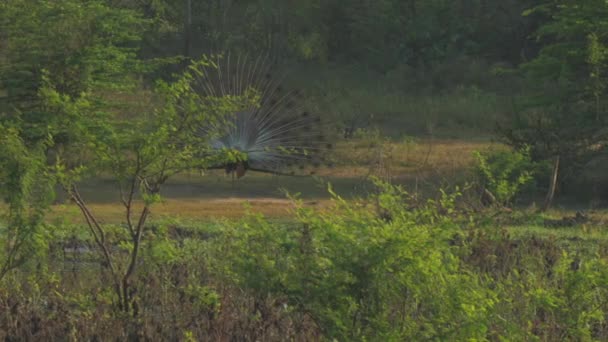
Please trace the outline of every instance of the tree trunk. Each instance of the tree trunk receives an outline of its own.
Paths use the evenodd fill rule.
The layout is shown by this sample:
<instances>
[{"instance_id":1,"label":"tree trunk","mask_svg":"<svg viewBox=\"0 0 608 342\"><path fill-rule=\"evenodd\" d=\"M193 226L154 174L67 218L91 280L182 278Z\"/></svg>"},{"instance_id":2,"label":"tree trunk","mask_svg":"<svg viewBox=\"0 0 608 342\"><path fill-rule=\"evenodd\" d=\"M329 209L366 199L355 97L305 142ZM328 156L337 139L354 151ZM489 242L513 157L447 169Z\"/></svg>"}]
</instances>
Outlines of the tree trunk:
<instances>
[{"instance_id":1,"label":"tree trunk","mask_svg":"<svg viewBox=\"0 0 608 342\"><path fill-rule=\"evenodd\" d=\"M543 207L541 211L545 211L549 209L553 201L553 200L555 193L557 183L559 166L560 159L559 155L557 156L556 156L553 168L552 174L548 191L545 200Z\"/></svg>"}]
</instances>

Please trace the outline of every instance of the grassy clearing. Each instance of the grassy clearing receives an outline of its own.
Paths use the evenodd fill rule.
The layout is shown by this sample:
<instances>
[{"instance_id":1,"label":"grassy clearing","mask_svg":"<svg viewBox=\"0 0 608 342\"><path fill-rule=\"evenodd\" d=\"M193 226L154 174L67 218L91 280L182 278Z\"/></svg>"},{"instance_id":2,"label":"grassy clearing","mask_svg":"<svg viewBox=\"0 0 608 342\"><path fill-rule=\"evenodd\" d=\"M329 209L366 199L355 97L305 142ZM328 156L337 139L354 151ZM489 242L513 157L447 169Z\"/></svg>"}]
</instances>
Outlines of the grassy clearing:
<instances>
[{"instance_id":1,"label":"grassy clearing","mask_svg":"<svg viewBox=\"0 0 608 342\"><path fill-rule=\"evenodd\" d=\"M577 215L581 215L577 209L555 208L541 214L536 213L530 210L524 210L524 219L520 220L518 224L510 225L507 228L513 236L524 237L538 236L556 240L587 241L604 241L608 242L608 231L607 227L608 219L608 210L605 209L601 210L585 211L584 219L579 222L574 221Z\"/></svg>"},{"instance_id":2,"label":"grassy clearing","mask_svg":"<svg viewBox=\"0 0 608 342\"><path fill-rule=\"evenodd\" d=\"M471 141L424 138L405 138L400 141L383 141L376 136L363 136L363 138L338 144L334 156L338 166L335 170L326 170L326 175L353 176L362 176L378 165L374 163L382 162L390 168L396 178L405 178L409 175L422 172L427 175L432 173L449 175L467 169L472 165L473 159L472 151L500 148L504 145L489 141L471 142Z\"/></svg>"},{"instance_id":3,"label":"grassy clearing","mask_svg":"<svg viewBox=\"0 0 608 342\"><path fill-rule=\"evenodd\" d=\"M153 213L154 217L175 216L197 219L220 217L233 218L243 216L248 205L251 211L262 213L271 217L284 217L290 215L291 202L285 198L285 193L298 194L311 206L326 206L328 202L327 182L339 195L349 198L364 195L369 186L369 176L382 176L388 172L394 181L411 189L418 183L435 182L463 175L472 164L472 151L493 148L502 148L499 144L488 142L469 142L453 140L436 140L422 139L402 141L379 141L375 138L363 138L341 142L337 145L333 154L334 167L322 167L316 170L316 176L297 177L275 176L251 172L241 179L234 180L220 171L209 172L204 175L196 173L182 174L171 180L163 190L163 203L156 206ZM124 211L118 200L119 194L115 185L107 179L95 179L84 183L79 190L101 220L108 222L120 221ZM54 220L63 219L73 222L80 222L82 218L75 205L66 202L60 193L59 204L54 206L50 218Z\"/></svg>"},{"instance_id":4,"label":"grassy clearing","mask_svg":"<svg viewBox=\"0 0 608 342\"><path fill-rule=\"evenodd\" d=\"M457 75L447 67L438 74L418 75L415 70L396 70L386 75L380 75L371 71L341 66L314 67L313 71L301 66L288 73L287 81L295 88L307 89L312 110L323 115L325 120L340 125L353 125L357 130L355 139L339 139L330 157L333 167L323 166L316 169L297 170L304 174L314 171L316 177L289 177L250 173L240 180L233 180L220 172L210 172L203 176L195 173L184 174L170 180L163 190L164 202L155 209L155 215L171 215L198 218L227 216L236 217L243 213L242 203L249 202L253 209L272 216L286 215L283 204L268 205L268 199L285 199L284 190L310 201L322 201L328 198L326 183L331 183L336 193L348 198L364 195L369 188L369 176L374 176L404 185L408 189L420 191L464 179L473 160L472 151L503 148L501 144L492 142L490 138L495 121L509 111L508 100L491 92L482 90L476 85L488 83L487 66L469 61L459 68L463 72ZM85 182L81 187L83 198L93 205L103 218L109 218L120 212L118 192L113 183L101 178ZM77 218L71 205L67 203L54 207L54 216L68 215L69 220ZM463 84L449 82L450 87L441 86L446 78ZM64 202L64 196L59 195L58 203Z\"/></svg>"},{"instance_id":5,"label":"grassy clearing","mask_svg":"<svg viewBox=\"0 0 608 342\"><path fill-rule=\"evenodd\" d=\"M242 198L227 198L223 199L166 199L155 206L151 219L156 220L161 220L165 218L178 217L191 220L205 220L217 218L241 218L249 212L259 213L269 217L289 217L293 212L293 203L287 199L265 198L246 199ZM105 223L119 223L123 221L124 209L120 204L112 203L99 203L90 205L91 210L95 213L97 218ZM62 221L83 225L86 223L75 205L54 205L48 219L55 222ZM326 207L330 205L327 199L310 201L304 203L310 207ZM142 202L137 202L135 209L142 208Z\"/></svg>"}]
</instances>

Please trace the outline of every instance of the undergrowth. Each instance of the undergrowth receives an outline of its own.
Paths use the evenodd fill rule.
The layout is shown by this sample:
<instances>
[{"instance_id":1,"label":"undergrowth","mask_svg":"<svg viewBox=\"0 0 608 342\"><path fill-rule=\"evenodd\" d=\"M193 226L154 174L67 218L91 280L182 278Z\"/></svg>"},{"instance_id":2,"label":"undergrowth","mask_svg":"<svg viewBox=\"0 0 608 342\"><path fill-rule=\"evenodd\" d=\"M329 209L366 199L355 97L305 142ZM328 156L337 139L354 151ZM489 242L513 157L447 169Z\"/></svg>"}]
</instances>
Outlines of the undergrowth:
<instances>
[{"instance_id":1,"label":"undergrowth","mask_svg":"<svg viewBox=\"0 0 608 342\"><path fill-rule=\"evenodd\" d=\"M49 252L6 276L0 284L0 339L9 340L125 340L243 340L247 341L312 340L607 340L608 328L605 320L608 307L608 247L605 239L594 245L569 237L533 233L521 235L496 221L478 219L491 213L464 211L459 203L460 191L444 192L437 198L421 201L398 187L376 182L378 192L358 201L347 201L332 193L333 211L307 207L294 197L295 208L291 219L269 219L254 212L239 220L217 220L211 223L168 218L152 221L143 242L140 273L132 282L133 313L121 313L108 283L108 271L81 226L58 222L48 237ZM115 252L120 256L123 237L118 234L112 236Z\"/></svg>"}]
</instances>

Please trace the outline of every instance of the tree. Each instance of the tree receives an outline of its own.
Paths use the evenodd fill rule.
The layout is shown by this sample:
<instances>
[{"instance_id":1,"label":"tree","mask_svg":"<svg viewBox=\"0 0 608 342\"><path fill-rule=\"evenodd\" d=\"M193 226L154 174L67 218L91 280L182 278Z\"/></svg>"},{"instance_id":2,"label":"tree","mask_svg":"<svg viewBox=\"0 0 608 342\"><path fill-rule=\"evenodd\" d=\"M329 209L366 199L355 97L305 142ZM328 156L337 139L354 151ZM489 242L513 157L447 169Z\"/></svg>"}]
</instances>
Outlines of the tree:
<instances>
[{"instance_id":1,"label":"tree","mask_svg":"<svg viewBox=\"0 0 608 342\"><path fill-rule=\"evenodd\" d=\"M0 97L0 190L8 207L2 236L6 245L0 276L46 250L42 241L44 216L52 198L54 177L47 163L53 152L70 142L78 132L74 117L53 110L44 102L44 89L51 84L59 92L73 98L84 98L86 93L102 94L110 89L127 89L131 74L124 71L138 69L133 42L137 41L144 23L133 11L110 7L105 1L60 1L7 0L0 3L0 87L3 91Z\"/></svg>"},{"instance_id":2,"label":"tree","mask_svg":"<svg viewBox=\"0 0 608 342\"><path fill-rule=\"evenodd\" d=\"M138 99L146 98L153 104L147 108L138 107L128 103L122 103L129 111L115 111L99 112L99 108L90 105L94 100L82 96L75 100L50 87L42 90L47 106L73 118L78 134L67 149L58 150L56 154L56 170L60 183L81 211L92 237L99 248L105 265L110 273L120 309L129 313L133 306L132 280L136 270L143 237L152 206L161 200L161 188L170 177L187 170L200 169L226 161L236 162L246 157L234 151L213 149L210 143L223 131L214 131L215 127L226 127L223 121L227 114L236 112L245 105L244 99L233 97L200 96L193 88L196 77L208 63L204 60L192 64L186 72L173 83L160 82L157 91L152 93L138 92ZM78 190L78 183L86 177L94 177L103 174L111 177L120 191L120 200L125 212L123 228L114 239L108 237L113 225L103 224L96 216ZM80 151L80 158L74 158L74 150ZM118 245L121 252L113 252Z\"/></svg>"},{"instance_id":3,"label":"tree","mask_svg":"<svg viewBox=\"0 0 608 342\"><path fill-rule=\"evenodd\" d=\"M0 3L0 40L3 44L3 55L0 59L0 83L7 89L7 96L0 99L0 122L20 122L26 143L47 139L48 134L53 135L56 142L68 139L71 118L46 110L38 93L45 83L51 83L56 90L73 98L89 93L102 94L108 91L125 90L133 87L133 72L144 68L137 56L137 45L148 22L134 11L113 6L102 0L78 1L74 0L60 1L9 0Z\"/></svg>"},{"instance_id":4,"label":"tree","mask_svg":"<svg viewBox=\"0 0 608 342\"><path fill-rule=\"evenodd\" d=\"M600 0L589 0L573 2L558 0L553 0L537 6L524 13L528 15L544 16L547 21L536 31L536 38L541 42L543 47L537 57L521 66L522 73L528 81L527 95L521 99L521 110L513 116L509 122L501 128L500 132L509 144L517 148L530 147L532 155L536 160L552 160L553 169L545 207L550 205L559 178L564 179L570 173L578 169L593 157L604 151L607 138L606 124L608 119L605 114L607 102L603 99L608 80L606 71L608 32L608 3Z\"/></svg>"},{"instance_id":5,"label":"tree","mask_svg":"<svg viewBox=\"0 0 608 342\"><path fill-rule=\"evenodd\" d=\"M102 0L78 1L50 1L10 0L0 4L0 22L6 49L0 65L0 80L9 92L0 105L0 127L8 127L2 152L11 157L2 161L5 169L9 204L7 261L2 271L15 267L25 259L19 254L30 250L25 248L35 236L48 204L31 195L39 175L52 171L81 210L111 272L121 308L128 310L130 305L125 298L129 279L134 272L141 236L151 203L158 198L159 184L166 180L168 170L175 171L175 166L157 156L177 146L171 139L176 128L167 123L178 112L148 112L133 105L138 101L129 95L138 90L144 91L139 80L146 65L137 57L137 48L148 21L132 10L113 6ZM123 199L127 210L127 221L133 244L130 263L122 278L110 253L111 248L101 225L90 212L77 190L76 183L85 172L106 170L111 163L121 185L129 183L128 192ZM133 201L137 186L141 181L146 204L136 223L132 220ZM183 160L184 154L172 153L171 157Z\"/></svg>"}]
</instances>

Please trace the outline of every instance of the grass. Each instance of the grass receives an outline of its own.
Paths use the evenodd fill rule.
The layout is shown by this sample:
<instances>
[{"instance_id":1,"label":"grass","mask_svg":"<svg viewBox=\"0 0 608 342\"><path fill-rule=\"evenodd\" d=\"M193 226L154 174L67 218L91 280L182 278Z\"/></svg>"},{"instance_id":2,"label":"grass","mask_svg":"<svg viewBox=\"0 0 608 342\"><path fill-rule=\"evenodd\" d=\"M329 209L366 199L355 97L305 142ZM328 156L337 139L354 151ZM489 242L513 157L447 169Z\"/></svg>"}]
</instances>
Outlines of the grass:
<instances>
[{"instance_id":1,"label":"grass","mask_svg":"<svg viewBox=\"0 0 608 342\"><path fill-rule=\"evenodd\" d=\"M321 167L315 171L317 176L292 177L271 175L251 172L240 179L233 179L220 171L209 172L204 175L197 173L182 174L170 180L163 189L163 202L155 206L153 212L154 217L178 216L195 219L222 217L234 218L242 216L248 209L272 217L289 217L292 205L284 193L297 194L310 206L327 206L330 201L326 183L331 183L333 191L346 198L351 198L363 195L370 189L369 176L381 176L381 165L394 181L412 189L416 184L425 182L436 183L465 173L473 160L471 151L501 146L490 142L468 142L452 140L440 140L420 139L403 141L377 140L367 137L338 143L333 154L334 167ZM112 180L100 178L86 181L79 187L82 195L98 218L106 222L119 222L124 214L124 210L118 200L119 194ZM53 205L50 220L64 219L70 222L82 222L82 217L76 206L69 203L61 193L57 205Z\"/></svg>"},{"instance_id":2,"label":"grass","mask_svg":"<svg viewBox=\"0 0 608 342\"><path fill-rule=\"evenodd\" d=\"M425 138L405 138L396 141L392 140L379 141L374 137L365 137L353 141L349 141L338 144L335 156L339 169L327 171L327 175L354 176L361 176L366 174L376 161L383 159L384 163L389 163L392 171L397 178L405 178L409 175L421 172L428 175L433 173L447 175L459 172L470 167L473 161L472 151L499 148L503 145L489 141L481 141L473 142L469 141Z\"/></svg>"},{"instance_id":3,"label":"grass","mask_svg":"<svg viewBox=\"0 0 608 342\"><path fill-rule=\"evenodd\" d=\"M513 237L525 237L536 236L545 237L558 240L575 240L591 242L596 242L601 241L608 242L608 231L603 226L593 225L584 225L560 228L556 228L534 225L523 225L519 226L512 226L507 228Z\"/></svg>"},{"instance_id":4,"label":"grass","mask_svg":"<svg viewBox=\"0 0 608 342\"><path fill-rule=\"evenodd\" d=\"M204 220L216 218L238 218L243 216L248 212L260 213L269 217L288 217L292 213L293 203L287 199L265 198L246 199L242 198L227 198L223 199L166 199L154 206L151 219L158 220L165 218L178 217L186 219ZM98 203L89 205L91 210L102 223L118 223L122 221L124 214L124 208L116 203ZM54 205L49 216L50 221L64 220L71 223L86 223L75 205L66 204L62 205ZM329 200L305 201L305 205L313 207L328 206ZM143 203L140 202L135 205L140 208Z\"/></svg>"},{"instance_id":5,"label":"grass","mask_svg":"<svg viewBox=\"0 0 608 342\"><path fill-rule=\"evenodd\" d=\"M381 128L384 135L398 140L404 136L422 137L431 135L443 139L455 139L471 141L486 140L492 136L497 121L512 112L512 102L510 97L501 95L490 89L499 89L504 81L491 75L491 67L482 65L473 61L460 61L458 68L448 66L435 73L425 74L422 70L401 69L382 74L356 66L346 67L338 65L328 65L325 69L315 66L313 71L301 66L290 78L293 87L307 89L310 97L308 105L327 118L334 120L340 125L352 125L356 128L377 127Z\"/></svg>"},{"instance_id":6,"label":"grass","mask_svg":"<svg viewBox=\"0 0 608 342\"><path fill-rule=\"evenodd\" d=\"M305 206L317 208L331 208L331 202L326 183L331 183L334 191L345 198L354 198L365 195L365 191L371 189L368 175L378 175L378 166L374 164L380 153L390 167L391 177L395 183L403 184L411 192L418 181L428 183L427 189L432 192L443 182L465 177L473 162L472 151L505 148L501 145L488 141L464 141L439 139L379 140L368 136L361 136L356 139L343 141L336 145L333 158L335 164L334 168L323 167L317 170L317 177L292 177L253 173L249 173L241 179L234 180L219 170L202 175L197 173L182 174L172 179L163 190L163 202L153 208L151 220L157 222L178 218L197 223L212 222L220 218L237 219L249 212L260 213L272 219L291 219L294 205L285 195L285 191L294 194L300 194ZM589 223L568 227L557 228L544 226L544 219L558 220L575 214L576 209L558 206L542 215L534 214L532 209L524 210L523 218L514 223L507 223L506 228L514 239L535 236L562 241L592 244L608 240L608 229L603 228L608 220L608 211L597 210L589 214ZM108 179L96 179L85 183L81 188L84 198L89 200L92 211L103 223L121 223L125 209L117 202L118 192ZM75 205L68 202L53 206L48 219L52 222L67 222L73 224L85 224L82 216Z\"/></svg>"}]
</instances>

